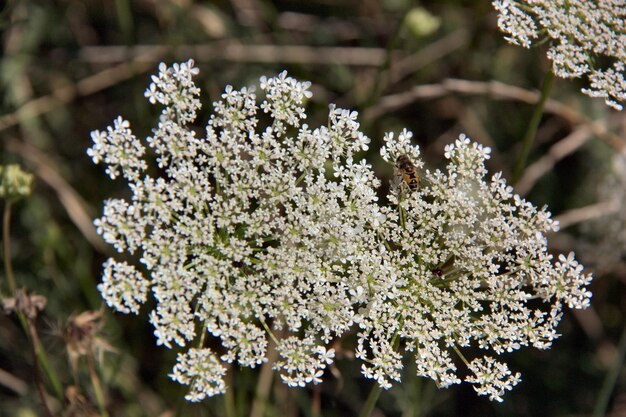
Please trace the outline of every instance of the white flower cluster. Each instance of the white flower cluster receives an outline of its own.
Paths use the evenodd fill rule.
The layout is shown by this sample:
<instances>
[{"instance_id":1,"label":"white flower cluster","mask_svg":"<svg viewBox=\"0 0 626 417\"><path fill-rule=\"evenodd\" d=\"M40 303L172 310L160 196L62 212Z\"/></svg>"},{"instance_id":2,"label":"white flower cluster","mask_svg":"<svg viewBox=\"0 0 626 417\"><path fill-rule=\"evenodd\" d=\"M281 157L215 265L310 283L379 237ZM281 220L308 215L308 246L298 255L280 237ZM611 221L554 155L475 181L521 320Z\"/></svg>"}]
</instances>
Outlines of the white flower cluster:
<instances>
[{"instance_id":1,"label":"white flower cluster","mask_svg":"<svg viewBox=\"0 0 626 417\"><path fill-rule=\"evenodd\" d=\"M281 359L274 364L274 369L283 371L281 377L290 387L303 387L307 384L312 382L316 384L322 382L323 372L327 365L333 363L334 353L333 349L327 349L323 346L318 345L312 336L303 339L293 336L291 336L281 341L278 348Z\"/></svg>"},{"instance_id":2,"label":"white flower cluster","mask_svg":"<svg viewBox=\"0 0 626 417\"><path fill-rule=\"evenodd\" d=\"M367 358L363 345L369 343L371 350L372 375L379 381L397 379L401 356L387 355L389 346L399 342L415 353L418 374L432 378L441 386L459 383L456 366L449 354L451 348L467 363L460 349L474 346L499 354L530 345L543 350L557 337L555 329L561 317L562 306L586 308L591 294L585 288L591 281L571 254L554 262L548 252L544 233L557 229L549 213L534 206L513 193L498 173L488 183L483 180L487 172L483 162L489 157L490 149L471 142L463 134L456 142L446 147L445 156L448 160L447 172L425 171L424 186L410 194L390 192L389 199L400 209L388 208L384 211L388 220L379 232L392 249L383 254L382 262L388 269L382 287L373 294L361 323L359 357ZM499 401L501 394L519 381L519 374L511 376L504 364L498 364L492 357L486 356L468 368L476 374L465 380L479 385L477 391ZM405 131L397 138L390 134L385 137L386 146L381 149L381 156L390 163L400 153L419 154L419 149L410 145L411 134ZM486 375L488 368L499 371Z\"/></svg>"},{"instance_id":3,"label":"white flower cluster","mask_svg":"<svg viewBox=\"0 0 626 417\"><path fill-rule=\"evenodd\" d=\"M500 29L508 35L507 41L529 48L533 43L550 40L548 55L553 64L553 70L556 75L563 78L577 78L587 75L590 87L582 90L588 96L605 98L606 104L621 111L623 106L619 103L626 100L626 81L625 77L626 53L626 0L494 0L493 5L499 13L498 22Z\"/></svg>"},{"instance_id":4,"label":"white flower cluster","mask_svg":"<svg viewBox=\"0 0 626 417\"><path fill-rule=\"evenodd\" d=\"M194 402L224 391L225 362L254 367L266 361L269 337L275 342L279 357L273 366L290 387L320 382L326 366L333 362L334 352L327 344L358 328L357 356L363 360L363 374L386 388L399 379L404 355L413 355L419 373L444 386L459 383L455 358L460 358L472 374L465 381L476 385L477 392L497 400L520 380L492 356L527 345L546 349L557 336L555 329L564 304L577 308L588 306L590 294L585 288L591 279L571 256L554 263L547 251L544 233L556 227L546 212L515 196L498 173L487 183L484 162L490 151L462 137L446 149L447 171L426 172L418 191L397 183L389 193L390 206L380 206L375 192L380 183L365 160L355 161L356 153L368 148L369 139L359 131L356 113L330 106L328 125L312 129L304 122L309 83L298 82L284 72L275 78L261 78L262 99L258 100L253 88L237 90L227 86L208 123L205 138L198 138L189 126L199 108L198 91L190 78L197 72L192 61L169 68L162 66L145 96L166 106L148 143L160 168L160 177L149 176L143 147L121 118L105 132L93 132L94 147L88 151L96 163L106 162L110 173L122 171L132 193L130 200L116 199L106 201L103 217L95 221L99 233L120 252L139 253L144 272L114 259L106 260L101 292L108 305L123 313L136 312L150 290L158 302L150 317L159 344L184 346L171 377L191 387L188 399ZM420 169L419 150L410 143L411 134L405 131L397 138L388 133L381 154L392 165L399 155L406 155ZM207 336L219 339L225 352L220 356L206 347Z\"/></svg>"},{"instance_id":5,"label":"white flower cluster","mask_svg":"<svg viewBox=\"0 0 626 417\"><path fill-rule=\"evenodd\" d=\"M172 379L182 384L190 386L190 391L185 397L188 401L197 402L208 396L224 393L226 387L223 379L226 374L226 369L214 353L207 349L202 349L190 348L187 352L178 354L177 363L171 375Z\"/></svg>"}]
</instances>

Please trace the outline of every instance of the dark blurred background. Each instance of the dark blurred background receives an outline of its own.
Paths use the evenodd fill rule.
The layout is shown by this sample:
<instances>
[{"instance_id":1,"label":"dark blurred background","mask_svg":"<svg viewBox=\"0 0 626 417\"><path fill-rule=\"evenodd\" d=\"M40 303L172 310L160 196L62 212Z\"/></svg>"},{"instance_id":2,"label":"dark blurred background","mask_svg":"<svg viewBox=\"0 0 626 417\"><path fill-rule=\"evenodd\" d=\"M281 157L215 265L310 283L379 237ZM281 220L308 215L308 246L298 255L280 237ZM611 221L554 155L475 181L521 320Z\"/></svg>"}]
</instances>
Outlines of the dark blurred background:
<instances>
[{"instance_id":1,"label":"dark blurred background","mask_svg":"<svg viewBox=\"0 0 626 417\"><path fill-rule=\"evenodd\" d=\"M6 0L0 3L2 54L0 58L0 132L2 163L18 163L36 175L33 195L13 207L11 222L11 252L18 286L47 297L48 305L37 321L42 342L69 401L82 404L65 415L95 415L89 370L81 358L74 378L68 358L68 326L82 313L102 308L98 290L102 262L114 252L96 237L91 221L100 214L103 199L125 194L123 182L110 180L86 155L92 129L104 129L118 114L130 121L135 135L146 137L159 113L142 95L159 63L195 59L204 107L197 124L201 133L212 105L227 83L237 88L257 82L260 75L273 75L285 69L295 78L311 81L314 95L308 106L309 125L326 124L329 103L359 111L363 131L373 140L367 157L386 185L393 172L377 155L384 132L411 129L429 168L441 167L444 146L462 133L493 148L489 169L509 178L549 62L542 47L527 49L508 44L497 29L497 17L489 1L327 0L296 1L236 0L225 1L151 0L50 1ZM547 351L524 349L506 356L511 369L522 372L523 381L498 404L476 396L468 384L439 391L430 380L414 378L409 360L403 382L382 394L374 416L590 416L608 387L610 416L626 416L626 388L619 343L626 319L626 246L625 217L626 169L620 173L618 152L624 152L625 116L580 93L581 81L556 79L526 170L515 189L538 206L546 204L562 222L563 230L549 237L554 254L574 251L594 276L592 307L584 312L566 312L559 330L563 336ZM111 416L223 416L223 398L213 398L197 406L183 403L184 389L167 378L177 353L157 346L144 310L139 317L104 312L96 339L104 353L97 357ZM318 408L323 416L357 415L372 385L360 375L360 363L350 358L350 340L346 340L333 372L327 372L324 385L302 389L275 389L273 401L291 404L291 415L312 416ZM0 315L0 416L42 415L29 340L15 316ZM238 370L232 382L242 403L251 397L256 381L255 370ZM268 407L266 415L279 416L285 409ZM81 394L66 392L73 385Z\"/></svg>"}]
</instances>

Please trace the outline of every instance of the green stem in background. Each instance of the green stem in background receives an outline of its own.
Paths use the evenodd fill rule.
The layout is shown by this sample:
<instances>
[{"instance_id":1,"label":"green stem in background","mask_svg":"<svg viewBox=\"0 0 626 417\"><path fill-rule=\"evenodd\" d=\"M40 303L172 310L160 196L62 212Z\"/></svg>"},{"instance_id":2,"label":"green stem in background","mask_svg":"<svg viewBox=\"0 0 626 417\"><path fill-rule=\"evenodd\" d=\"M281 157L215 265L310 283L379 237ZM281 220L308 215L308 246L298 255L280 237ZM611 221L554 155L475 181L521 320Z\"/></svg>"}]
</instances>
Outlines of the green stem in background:
<instances>
[{"instance_id":1,"label":"green stem in background","mask_svg":"<svg viewBox=\"0 0 626 417\"><path fill-rule=\"evenodd\" d=\"M375 382L365 403L359 414L359 417L369 417L373 410L382 391L382 388L378 382ZM397 331L396 331L391 340L391 345L394 350L399 346L400 342L400 338ZM400 328L403 324L403 321L401 319Z\"/></svg>"},{"instance_id":2,"label":"green stem in background","mask_svg":"<svg viewBox=\"0 0 626 417\"><path fill-rule=\"evenodd\" d=\"M47 377L52 387L57 398L62 401L65 401L64 391L61 383L54 370L51 366L49 362L45 351L39 339L33 340L33 341L37 355L40 364L44 370Z\"/></svg>"},{"instance_id":3,"label":"green stem in background","mask_svg":"<svg viewBox=\"0 0 626 417\"><path fill-rule=\"evenodd\" d=\"M392 55L395 46L400 38L401 31L404 25L409 8L404 11L402 18L397 25L393 34L386 46L386 53L384 61L376 73L372 87L368 96L360 105L361 110L371 106L373 103L377 102L380 96L382 89L383 76L387 73L390 67Z\"/></svg>"},{"instance_id":4,"label":"green stem in background","mask_svg":"<svg viewBox=\"0 0 626 417\"><path fill-rule=\"evenodd\" d=\"M20 311L15 311L23 329L30 338L35 358L35 365L42 367L51 384L56 396L60 401L64 401L64 394L62 386L55 372L50 365L42 345L36 333L32 333L36 328L30 326L24 313ZM10 232L11 202L5 199L5 206L3 214L3 224L2 239L3 253L5 272L9 289L9 296L15 296L17 286L13 270L10 254Z\"/></svg>"},{"instance_id":5,"label":"green stem in background","mask_svg":"<svg viewBox=\"0 0 626 417\"><path fill-rule=\"evenodd\" d=\"M236 375L234 375L237 379L236 384L234 384L232 388L235 392L235 410L238 417L244 416L252 401L248 394L248 393L252 391L249 372L236 365L232 367L234 373L236 369Z\"/></svg>"},{"instance_id":6,"label":"green stem in background","mask_svg":"<svg viewBox=\"0 0 626 417\"><path fill-rule=\"evenodd\" d=\"M227 386L226 391L224 394L224 408L226 417L237 417L236 406L235 402L234 389L234 380L233 373L235 372L233 363L227 373Z\"/></svg>"},{"instance_id":7,"label":"green stem in background","mask_svg":"<svg viewBox=\"0 0 626 417\"><path fill-rule=\"evenodd\" d=\"M116 0L115 5L117 16L117 20L122 33L124 38L125 43L129 46L134 44L133 36L134 28L132 8L130 2L127 0Z\"/></svg>"},{"instance_id":8,"label":"green stem in background","mask_svg":"<svg viewBox=\"0 0 626 417\"><path fill-rule=\"evenodd\" d=\"M266 413L266 409L269 402L270 392L273 386L273 377L274 373L272 368L278 357L277 347L281 338L281 334L274 335L273 331L262 317L260 321L270 337L267 347L266 354L266 361L261 367L257 381L254 396L251 407L250 413L250 417L263 417Z\"/></svg>"},{"instance_id":9,"label":"green stem in background","mask_svg":"<svg viewBox=\"0 0 626 417\"><path fill-rule=\"evenodd\" d=\"M593 413L593 417L600 417L605 416L609 401L619 375L620 375L626 354L626 326L621 335L614 362L606 376L596 402Z\"/></svg>"},{"instance_id":10,"label":"green stem in background","mask_svg":"<svg viewBox=\"0 0 626 417\"><path fill-rule=\"evenodd\" d=\"M3 231L2 235L3 243L3 254L5 269L5 275L7 280L9 292L8 291L9 296L15 295L16 284L11 261L10 252L10 243L9 239L10 231L11 202L5 199L5 208L3 214Z\"/></svg>"},{"instance_id":11,"label":"green stem in background","mask_svg":"<svg viewBox=\"0 0 626 417\"><path fill-rule=\"evenodd\" d=\"M34 319L28 319L28 323L27 325L31 336L34 366L35 381L42 405L45 410L48 417L55 417L51 410L46 397L46 391L41 376L40 367L38 361L37 346L39 345L38 340L39 340L34 321Z\"/></svg>"},{"instance_id":12,"label":"green stem in background","mask_svg":"<svg viewBox=\"0 0 626 417\"><path fill-rule=\"evenodd\" d=\"M104 391L97 372L93 357L89 354L86 359L87 359L88 369L90 378L96 399L96 400L101 417L110 417L106 409L106 401Z\"/></svg>"},{"instance_id":13,"label":"green stem in background","mask_svg":"<svg viewBox=\"0 0 626 417\"><path fill-rule=\"evenodd\" d=\"M404 374L402 378L403 382L403 389L404 395L401 417L418 417L423 414L424 402L422 398L422 387L423 377L418 377L415 360L409 360L403 370Z\"/></svg>"},{"instance_id":14,"label":"green stem in background","mask_svg":"<svg viewBox=\"0 0 626 417\"><path fill-rule=\"evenodd\" d=\"M311 398L310 417L322 417L321 410L321 388L319 384L315 384L311 389Z\"/></svg>"},{"instance_id":15,"label":"green stem in background","mask_svg":"<svg viewBox=\"0 0 626 417\"><path fill-rule=\"evenodd\" d=\"M524 168L534 140L540 122L543 114L543 110L551 89L554 79L554 72L550 69L545 76L541 92L540 100L536 105L522 142L522 149L515 165L512 175L512 183L515 184L520 178Z\"/></svg>"},{"instance_id":16,"label":"green stem in background","mask_svg":"<svg viewBox=\"0 0 626 417\"><path fill-rule=\"evenodd\" d=\"M371 414L380 395L382 391L382 388L378 382L374 382L374 385L358 417L369 417Z\"/></svg>"}]
</instances>

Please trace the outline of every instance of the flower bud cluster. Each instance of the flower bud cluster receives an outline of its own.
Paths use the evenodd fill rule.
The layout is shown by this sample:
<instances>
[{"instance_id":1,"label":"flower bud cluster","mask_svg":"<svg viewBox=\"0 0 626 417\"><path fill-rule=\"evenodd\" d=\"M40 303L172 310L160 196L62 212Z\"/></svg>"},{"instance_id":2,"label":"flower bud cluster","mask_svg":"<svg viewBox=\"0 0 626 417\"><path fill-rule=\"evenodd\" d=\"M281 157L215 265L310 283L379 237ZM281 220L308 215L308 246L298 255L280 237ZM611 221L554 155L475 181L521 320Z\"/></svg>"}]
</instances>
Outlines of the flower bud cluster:
<instances>
[{"instance_id":1,"label":"flower bud cluster","mask_svg":"<svg viewBox=\"0 0 626 417\"><path fill-rule=\"evenodd\" d=\"M0 165L0 197L12 202L17 201L30 195L32 191L32 186L34 178L33 174L25 171L17 164L11 164L7 165Z\"/></svg>"}]
</instances>

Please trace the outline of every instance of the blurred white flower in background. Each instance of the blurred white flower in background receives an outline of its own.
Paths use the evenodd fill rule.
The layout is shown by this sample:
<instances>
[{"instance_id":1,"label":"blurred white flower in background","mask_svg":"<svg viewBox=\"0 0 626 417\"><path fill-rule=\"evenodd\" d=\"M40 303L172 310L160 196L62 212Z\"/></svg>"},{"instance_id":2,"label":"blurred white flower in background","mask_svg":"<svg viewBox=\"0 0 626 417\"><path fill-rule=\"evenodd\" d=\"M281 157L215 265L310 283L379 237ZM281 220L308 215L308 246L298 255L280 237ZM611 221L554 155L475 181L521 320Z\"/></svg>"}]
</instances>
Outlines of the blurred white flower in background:
<instances>
[{"instance_id":1,"label":"blurred white flower in background","mask_svg":"<svg viewBox=\"0 0 626 417\"><path fill-rule=\"evenodd\" d=\"M597 269L607 271L617 267L626 257L626 157L621 154L615 154L602 168L601 178L594 178L593 187L594 198L599 201L598 205L602 205L601 209L595 211L594 218L582 224L581 229L587 241L584 247L589 256L596 264Z\"/></svg>"}]
</instances>

